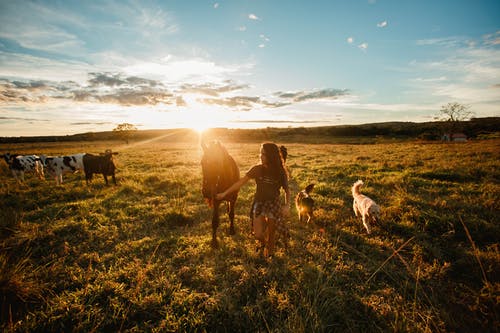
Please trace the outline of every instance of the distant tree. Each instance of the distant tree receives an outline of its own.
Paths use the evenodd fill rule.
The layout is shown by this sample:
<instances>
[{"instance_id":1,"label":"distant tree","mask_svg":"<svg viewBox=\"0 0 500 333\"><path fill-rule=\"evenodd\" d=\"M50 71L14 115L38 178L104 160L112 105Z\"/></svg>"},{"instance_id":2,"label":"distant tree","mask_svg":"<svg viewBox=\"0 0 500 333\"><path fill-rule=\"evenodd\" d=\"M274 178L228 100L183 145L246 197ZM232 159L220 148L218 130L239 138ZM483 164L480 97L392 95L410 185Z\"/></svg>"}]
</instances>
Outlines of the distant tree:
<instances>
[{"instance_id":1,"label":"distant tree","mask_svg":"<svg viewBox=\"0 0 500 333\"><path fill-rule=\"evenodd\" d=\"M113 129L113 131L118 138L125 141L128 145L130 139L137 130L137 128L135 125L128 123L122 123L117 126L117 127Z\"/></svg>"},{"instance_id":2,"label":"distant tree","mask_svg":"<svg viewBox=\"0 0 500 333\"><path fill-rule=\"evenodd\" d=\"M453 134L461 129L461 122L465 121L470 119L474 114L470 109L470 106L465 105L457 102L451 102L441 107L439 114L436 118L438 120L443 121L444 129L446 131L449 133L449 140L453 142Z\"/></svg>"}]
</instances>

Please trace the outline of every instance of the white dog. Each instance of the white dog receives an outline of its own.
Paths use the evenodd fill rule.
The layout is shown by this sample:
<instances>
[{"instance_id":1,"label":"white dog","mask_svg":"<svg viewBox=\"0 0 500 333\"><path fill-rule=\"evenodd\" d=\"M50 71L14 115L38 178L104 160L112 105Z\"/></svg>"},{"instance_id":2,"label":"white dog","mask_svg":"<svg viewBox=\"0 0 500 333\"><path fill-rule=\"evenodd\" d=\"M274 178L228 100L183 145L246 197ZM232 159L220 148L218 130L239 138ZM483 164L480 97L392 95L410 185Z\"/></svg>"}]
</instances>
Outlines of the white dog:
<instances>
[{"instance_id":1,"label":"white dog","mask_svg":"<svg viewBox=\"0 0 500 333\"><path fill-rule=\"evenodd\" d=\"M364 227L366 228L368 234L372 233L371 232L371 224L377 224L379 220L380 216L380 207L370 198L360 193L359 189L363 185L363 181L359 180L352 185L353 205L353 209L357 218L361 215Z\"/></svg>"}]
</instances>

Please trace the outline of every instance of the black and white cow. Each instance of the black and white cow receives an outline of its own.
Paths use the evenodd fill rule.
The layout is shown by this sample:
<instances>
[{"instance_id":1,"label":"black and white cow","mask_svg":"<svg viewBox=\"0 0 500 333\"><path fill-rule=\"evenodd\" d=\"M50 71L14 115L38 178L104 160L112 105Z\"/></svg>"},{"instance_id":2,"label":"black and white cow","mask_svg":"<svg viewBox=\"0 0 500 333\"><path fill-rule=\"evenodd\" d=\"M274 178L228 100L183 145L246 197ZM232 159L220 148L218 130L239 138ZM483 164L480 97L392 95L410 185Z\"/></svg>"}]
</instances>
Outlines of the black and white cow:
<instances>
[{"instance_id":1,"label":"black and white cow","mask_svg":"<svg viewBox=\"0 0 500 333\"><path fill-rule=\"evenodd\" d=\"M92 180L93 174L102 174L104 178L106 185L108 184L107 176L111 176L113 181L115 185L117 184L115 176L115 167L113 159L113 155L117 155L117 152L113 152L109 149L99 155L85 154L83 157L83 161L84 169L87 185Z\"/></svg>"},{"instance_id":2,"label":"black and white cow","mask_svg":"<svg viewBox=\"0 0 500 333\"><path fill-rule=\"evenodd\" d=\"M39 156L35 155L11 155L9 152L0 156L4 158L17 182L24 182L24 178L25 172L33 173L40 179L44 179L44 175L43 164L42 164Z\"/></svg>"},{"instance_id":3,"label":"black and white cow","mask_svg":"<svg viewBox=\"0 0 500 333\"><path fill-rule=\"evenodd\" d=\"M40 158L41 161L46 168L50 175L56 180L56 184L59 185L63 183L63 174L69 173L73 173L84 170L83 162L83 158L86 153L81 153L72 155L64 156L49 156L41 155Z\"/></svg>"}]
</instances>

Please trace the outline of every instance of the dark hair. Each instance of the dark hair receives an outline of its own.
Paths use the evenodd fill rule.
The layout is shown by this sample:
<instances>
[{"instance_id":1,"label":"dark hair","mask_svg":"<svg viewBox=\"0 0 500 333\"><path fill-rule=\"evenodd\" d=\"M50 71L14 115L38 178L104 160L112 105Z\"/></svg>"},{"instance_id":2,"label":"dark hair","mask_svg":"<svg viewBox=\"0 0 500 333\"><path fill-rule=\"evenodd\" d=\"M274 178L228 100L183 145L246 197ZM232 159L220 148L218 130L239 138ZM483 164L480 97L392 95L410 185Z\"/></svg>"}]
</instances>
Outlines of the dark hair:
<instances>
[{"instance_id":1,"label":"dark hair","mask_svg":"<svg viewBox=\"0 0 500 333\"><path fill-rule=\"evenodd\" d=\"M284 162L283 157L280 150L276 144L268 142L261 145L266 155L266 162L267 160L269 170L272 176L278 179L289 178L285 167L284 166Z\"/></svg>"}]
</instances>

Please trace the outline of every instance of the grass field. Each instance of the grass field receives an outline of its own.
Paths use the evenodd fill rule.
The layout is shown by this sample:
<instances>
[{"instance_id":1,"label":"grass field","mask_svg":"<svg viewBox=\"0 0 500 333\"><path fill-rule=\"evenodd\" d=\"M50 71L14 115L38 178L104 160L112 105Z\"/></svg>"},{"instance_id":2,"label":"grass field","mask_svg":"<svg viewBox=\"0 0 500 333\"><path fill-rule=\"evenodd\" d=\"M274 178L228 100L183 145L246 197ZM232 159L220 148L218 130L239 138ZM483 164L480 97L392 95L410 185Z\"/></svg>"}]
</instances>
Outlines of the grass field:
<instances>
[{"instance_id":1,"label":"grass field","mask_svg":"<svg viewBox=\"0 0 500 333\"><path fill-rule=\"evenodd\" d=\"M0 330L8 332L388 332L496 332L500 324L499 304L500 296L500 140L473 141L459 144L425 143L413 141L373 144L315 144L285 143L289 152L288 164L293 195L312 181L315 185L316 216L313 224L299 224L294 208L288 222L292 238L287 250L279 241L275 256L270 259L259 258L250 229L248 213L255 185L242 187L236 209L237 235L229 236L227 215L223 213L218 233L220 249L211 249L211 214L201 195L201 149L196 141L174 142L160 139L126 145L116 142L35 143L0 145L0 152L31 153L61 155L81 152L98 153L110 148L120 153L116 158L118 186L106 186L99 176L87 187L82 174L66 175L63 186L56 187L53 179L42 181L30 175L24 185L17 185L4 162L0 162ZM350 187L358 178L366 182L362 191L378 202L382 209L382 222L370 236L353 214ZM242 174L258 161L260 142L225 142L227 149L236 160Z\"/></svg>"}]
</instances>

